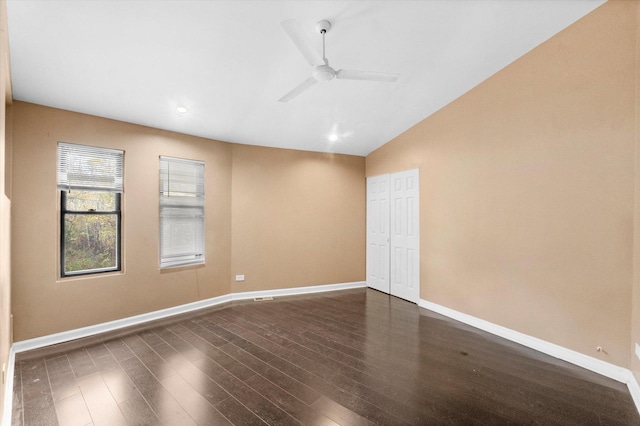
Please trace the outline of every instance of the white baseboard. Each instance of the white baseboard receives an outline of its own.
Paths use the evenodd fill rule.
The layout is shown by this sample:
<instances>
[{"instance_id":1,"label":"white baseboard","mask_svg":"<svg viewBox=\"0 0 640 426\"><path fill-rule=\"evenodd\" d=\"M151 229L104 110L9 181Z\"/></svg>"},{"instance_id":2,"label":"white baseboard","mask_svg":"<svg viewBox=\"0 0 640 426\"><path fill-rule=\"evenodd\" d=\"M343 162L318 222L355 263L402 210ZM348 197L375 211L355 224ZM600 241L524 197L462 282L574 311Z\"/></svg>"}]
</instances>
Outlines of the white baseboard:
<instances>
[{"instance_id":1,"label":"white baseboard","mask_svg":"<svg viewBox=\"0 0 640 426\"><path fill-rule=\"evenodd\" d=\"M471 316L437 304L421 299L419 303L419 306L446 316L490 333L504 338L587 369L595 372L623 383L627 383L629 376L630 370L583 354L538 338L530 336L496 324Z\"/></svg>"},{"instance_id":2,"label":"white baseboard","mask_svg":"<svg viewBox=\"0 0 640 426\"><path fill-rule=\"evenodd\" d=\"M12 347L16 353L67 342L74 340L147 322L197 310L227 302L232 300L231 294L208 299L177 306L134 316L76 329L66 331L26 340L15 342Z\"/></svg>"},{"instance_id":3,"label":"white baseboard","mask_svg":"<svg viewBox=\"0 0 640 426\"><path fill-rule=\"evenodd\" d=\"M640 413L640 387L633 374L630 370L592 357L523 333L462 313L438 304L421 299L419 306L482 330L528 347L615 380L627 384L636 407Z\"/></svg>"},{"instance_id":4,"label":"white baseboard","mask_svg":"<svg viewBox=\"0 0 640 426\"><path fill-rule=\"evenodd\" d=\"M242 300L265 297L287 296L323 292L359 288L366 287L366 282L362 281L363 282L358 282L334 284L302 287L291 288L271 290L244 292L232 293L233 300Z\"/></svg>"},{"instance_id":5,"label":"white baseboard","mask_svg":"<svg viewBox=\"0 0 640 426\"><path fill-rule=\"evenodd\" d=\"M234 293L195 302L125 318L85 327L21 341L13 343L12 349L17 353L66 342L143 323L214 306L234 300L242 300L260 297L270 297L296 295L356 288L367 286L365 282L346 283L301 287L282 289Z\"/></svg>"}]
</instances>

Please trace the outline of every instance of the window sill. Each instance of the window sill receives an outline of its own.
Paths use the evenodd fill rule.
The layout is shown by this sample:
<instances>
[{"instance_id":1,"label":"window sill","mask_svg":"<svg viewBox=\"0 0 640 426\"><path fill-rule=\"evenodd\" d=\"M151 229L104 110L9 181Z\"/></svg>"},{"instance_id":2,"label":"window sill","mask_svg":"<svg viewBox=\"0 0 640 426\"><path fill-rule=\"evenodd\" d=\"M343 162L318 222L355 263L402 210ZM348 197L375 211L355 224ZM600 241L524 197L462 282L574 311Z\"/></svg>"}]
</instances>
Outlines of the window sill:
<instances>
[{"instance_id":1,"label":"window sill","mask_svg":"<svg viewBox=\"0 0 640 426\"><path fill-rule=\"evenodd\" d=\"M124 276L124 271L110 271L108 272L97 273L87 274L83 274L60 277L57 278L56 283L66 283L74 281L92 280L96 279L113 277L118 276Z\"/></svg>"},{"instance_id":2,"label":"window sill","mask_svg":"<svg viewBox=\"0 0 640 426\"><path fill-rule=\"evenodd\" d=\"M194 269L199 269L205 267L205 263L195 263L197 264L180 265L165 267L159 269L159 270L161 274L177 272Z\"/></svg>"}]
</instances>

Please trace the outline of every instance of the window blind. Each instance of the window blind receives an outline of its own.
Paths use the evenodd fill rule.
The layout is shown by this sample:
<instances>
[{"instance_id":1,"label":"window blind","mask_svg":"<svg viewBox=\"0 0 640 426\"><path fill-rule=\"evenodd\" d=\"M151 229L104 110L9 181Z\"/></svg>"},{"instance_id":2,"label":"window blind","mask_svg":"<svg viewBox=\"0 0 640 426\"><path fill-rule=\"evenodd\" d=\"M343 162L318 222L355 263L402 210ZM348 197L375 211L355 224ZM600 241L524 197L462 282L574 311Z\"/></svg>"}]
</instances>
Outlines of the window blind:
<instances>
[{"instance_id":1,"label":"window blind","mask_svg":"<svg viewBox=\"0 0 640 426\"><path fill-rule=\"evenodd\" d=\"M100 191L123 192L123 151L119 150L59 142L58 147L57 178L58 188L64 190L74 189L79 190Z\"/></svg>"},{"instance_id":2,"label":"window blind","mask_svg":"<svg viewBox=\"0 0 640 426\"><path fill-rule=\"evenodd\" d=\"M204 263L204 162L188 160L160 156L160 268L182 265Z\"/></svg>"}]
</instances>

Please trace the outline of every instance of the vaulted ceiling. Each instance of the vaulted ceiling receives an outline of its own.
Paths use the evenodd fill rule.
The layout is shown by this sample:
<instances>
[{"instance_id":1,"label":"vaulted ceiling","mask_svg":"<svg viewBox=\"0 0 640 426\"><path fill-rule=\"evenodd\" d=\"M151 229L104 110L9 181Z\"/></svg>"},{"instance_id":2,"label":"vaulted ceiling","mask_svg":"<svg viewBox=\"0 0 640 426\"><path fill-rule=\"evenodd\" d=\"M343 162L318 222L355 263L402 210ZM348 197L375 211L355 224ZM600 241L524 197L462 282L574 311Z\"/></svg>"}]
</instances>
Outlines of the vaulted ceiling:
<instances>
[{"instance_id":1,"label":"vaulted ceiling","mask_svg":"<svg viewBox=\"0 0 640 426\"><path fill-rule=\"evenodd\" d=\"M365 155L407 130L603 3L599 0L355 1L302 1L74 0L7 0L13 99L229 142L325 152ZM319 20L329 20L333 26L326 35L326 55L332 67L400 74L395 83L348 80L333 80L317 84L287 103L277 100L310 76L312 69L280 24L287 19L295 19L320 53L323 40L314 27ZM176 110L180 105L188 110L181 114Z\"/></svg>"}]
</instances>

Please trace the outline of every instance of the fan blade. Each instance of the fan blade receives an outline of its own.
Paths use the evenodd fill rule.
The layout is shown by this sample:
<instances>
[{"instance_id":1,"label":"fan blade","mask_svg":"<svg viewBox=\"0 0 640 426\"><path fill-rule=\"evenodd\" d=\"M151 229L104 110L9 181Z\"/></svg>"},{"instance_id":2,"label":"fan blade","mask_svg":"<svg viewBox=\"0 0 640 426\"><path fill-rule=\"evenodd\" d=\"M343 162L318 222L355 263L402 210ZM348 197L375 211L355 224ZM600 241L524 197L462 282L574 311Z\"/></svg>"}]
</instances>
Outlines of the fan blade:
<instances>
[{"instance_id":1,"label":"fan blade","mask_svg":"<svg viewBox=\"0 0 640 426\"><path fill-rule=\"evenodd\" d=\"M297 96L317 83L317 81L312 77L310 77L297 86L292 90L284 96L277 101L281 102L287 102Z\"/></svg>"},{"instance_id":2,"label":"fan blade","mask_svg":"<svg viewBox=\"0 0 640 426\"><path fill-rule=\"evenodd\" d=\"M311 66L324 65L324 62L321 55L314 47L311 42L302 29L297 20L294 19L291 19L281 22L281 25L298 49L309 63Z\"/></svg>"},{"instance_id":3,"label":"fan blade","mask_svg":"<svg viewBox=\"0 0 640 426\"><path fill-rule=\"evenodd\" d=\"M336 72L336 78L340 79L357 80L364 80L386 82L394 82L398 79L399 75L397 74L374 72L366 71L347 70L341 69Z\"/></svg>"}]
</instances>

